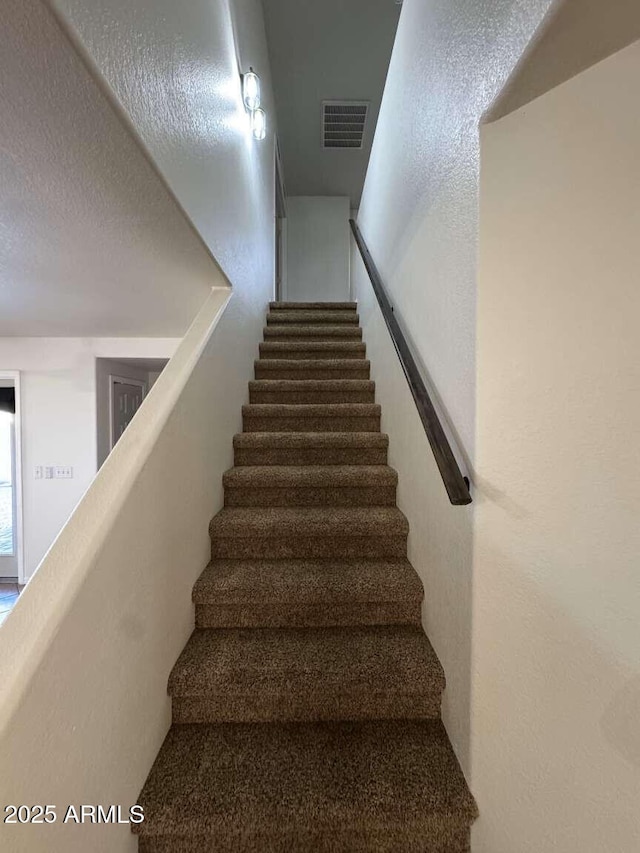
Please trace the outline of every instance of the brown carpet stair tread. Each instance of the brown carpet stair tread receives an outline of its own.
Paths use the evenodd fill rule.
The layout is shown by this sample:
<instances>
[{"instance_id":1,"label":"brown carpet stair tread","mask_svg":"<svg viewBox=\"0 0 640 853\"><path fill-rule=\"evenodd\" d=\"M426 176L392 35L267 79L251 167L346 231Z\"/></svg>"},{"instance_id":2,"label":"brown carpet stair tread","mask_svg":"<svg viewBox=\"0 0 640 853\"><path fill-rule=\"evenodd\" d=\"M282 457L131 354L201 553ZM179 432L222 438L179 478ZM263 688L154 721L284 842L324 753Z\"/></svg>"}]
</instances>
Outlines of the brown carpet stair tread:
<instances>
[{"instance_id":1,"label":"brown carpet stair tread","mask_svg":"<svg viewBox=\"0 0 640 853\"><path fill-rule=\"evenodd\" d=\"M368 380L370 373L370 362L365 359L340 359L336 358L328 359L289 359L279 358L277 359L260 359L255 361L254 369L257 380L275 379L296 380L310 380L349 379Z\"/></svg>"},{"instance_id":2,"label":"brown carpet stair tread","mask_svg":"<svg viewBox=\"0 0 640 853\"><path fill-rule=\"evenodd\" d=\"M310 360L321 359L337 359L360 360L365 358L366 346L363 342L355 340L317 340L303 341L271 340L260 343L259 350L261 358L272 360L287 359L285 360L298 359Z\"/></svg>"},{"instance_id":3,"label":"brown carpet stair tread","mask_svg":"<svg viewBox=\"0 0 640 853\"><path fill-rule=\"evenodd\" d=\"M234 507L222 509L210 522L210 533L211 537L247 538L255 536L263 538L278 537L292 533L307 536L334 536L379 537L387 535L408 535L408 520L397 507L316 507L311 508L271 507Z\"/></svg>"},{"instance_id":4,"label":"brown carpet stair tread","mask_svg":"<svg viewBox=\"0 0 640 853\"><path fill-rule=\"evenodd\" d=\"M388 436L378 432L313 432L279 432L272 432L247 432L236 435L233 440L234 450L234 462L236 466L304 466L312 465L325 468L335 465L387 465Z\"/></svg>"},{"instance_id":5,"label":"brown carpet stair tread","mask_svg":"<svg viewBox=\"0 0 640 853\"><path fill-rule=\"evenodd\" d=\"M371 466L345 466L243 466L230 469L223 476L223 486L228 487L240 487L260 489L279 487L294 487L302 486L319 488L329 486L337 487L396 486L398 481L397 471L387 465Z\"/></svg>"},{"instance_id":6,"label":"brown carpet stair tread","mask_svg":"<svg viewBox=\"0 0 640 853\"><path fill-rule=\"evenodd\" d=\"M173 697L223 695L225 703L232 703L235 696L251 696L258 706L267 695L282 698L305 696L316 699L320 705L331 704L334 694L366 697L371 706L375 706L377 694L419 695L424 701L424 716L429 716L430 698L434 695L438 703L445 684L443 670L422 628L398 625L349 628L295 629L231 629L195 630L176 663L169 678L169 692Z\"/></svg>"},{"instance_id":7,"label":"brown carpet stair tread","mask_svg":"<svg viewBox=\"0 0 640 853\"><path fill-rule=\"evenodd\" d=\"M133 830L142 836L176 839L191 837L202 840L203 847L169 846L162 851L213 850L240 853L311 853L346 853L372 851L415 853L463 853L469 825L476 816L476 808L440 721L390 721L332 723L175 726L171 728L140 796L146 819Z\"/></svg>"},{"instance_id":8,"label":"brown carpet stair tread","mask_svg":"<svg viewBox=\"0 0 640 853\"><path fill-rule=\"evenodd\" d=\"M264 379L260 380L250 380L249 385L249 392L265 390L286 392L290 393L314 391L322 392L337 391L366 391L372 394L375 392L375 382L370 380L352 379Z\"/></svg>"},{"instance_id":9,"label":"brown carpet stair tread","mask_svg":"<svg viewBox=\"0 0 640 853\"><path fill-rule=\"evenodd\" d=\"M362 330L358 325L346 324L337 325L333 324L311 324L307 325L301 324L277 324L273 323L265 327L263 331L265 341L269 340L308 339L322 341L337 339L362 340Z\"/></svg>"},{"instance_id":10,"label":"brown carpet stair tread","mask_svg":"<svg viewBox=\"0 0 640 853\"><path fill-rule=\"evenodd\" d=\"M368 417L381 415L381 409L378 404L368 403L344 403L290 404L280 403L282 404L247 404L242 407L242 415L257 416L268 418L286 417L285 416L298 418L337 417Z\"/></svg>"},{"instance_id":11,"label":"brown carpet stair tread","mask_svg":"<svg viewBox=\"0 0 640 853\"><path fill-rule=\"evenodd\" d=\"M329 560L289 559L273 560L257 559L253 560L214 560L205 570L194 586L193 597L196 608L196 624L198 628L324 627L409 624L420 626L423 589L418 575L407 560Z\"/></svg>"},{"instance_id":12,"label":"brown carpet stair tread","mask_svg":"<svg viewBox=\"0 0 640 853\"><path fill-rule=\"evenodd\" d=\"M365 379L281 379L272 378L249 381L249 403L278 405L282 404L288 405L346 403L373 404L375 400L375 383Z\"/></svg>"},{"instance_id":13,"label":"brown carpet stair tread","mask_svg":"<svg viewBox=\"0 0 640 853\"><path fill-rule=\"evenodd\" d=\"M269 309L286 310L342 310L357 311L357 302L272 302L269 303Z\"/></svg>"},{"instance_id":14,"label":"brown carpet stair tread","mask_svg":"<svg viewBox=\"0 0 640 853\"><path fill-rule=\"evenodd\" d=\"M328 561L294 560L264 561L219 560L209 564L194 586L193 599L196 604L245 604L320 603L331 604L347 602L356 604L377 601L421 603L424 592L420 578L408 561L368 561L360 560Z\"/></svg>"},{"instance_id":15,"label":"brown carpet stair tread","mask_svg":"<svg viewBox=\"0 0 640 853\"><path fill-rule=\"evenodd\" d=\"M346 324L357 326L359 321L358 314L354 311L308 310L310 311L301 310L297 311L272 309L268 312L266 320L268 325L290 324L293 325L321 325Z\"/></svg>"},{"instance_id":16,"label":"brown carpet stair tread","mask_svg":"<svg viewBox=\"0 0 640 853\"><path fill-rule=\"evenodd\" d=\"M377 432L351 433L329 432L314 433L269 432L265 433L241 433L234 435L233 444L236 449L259 448L318 448L322 449L337 448L387 448L389 441L388 435Z\"/></svg>"}]
</instances>

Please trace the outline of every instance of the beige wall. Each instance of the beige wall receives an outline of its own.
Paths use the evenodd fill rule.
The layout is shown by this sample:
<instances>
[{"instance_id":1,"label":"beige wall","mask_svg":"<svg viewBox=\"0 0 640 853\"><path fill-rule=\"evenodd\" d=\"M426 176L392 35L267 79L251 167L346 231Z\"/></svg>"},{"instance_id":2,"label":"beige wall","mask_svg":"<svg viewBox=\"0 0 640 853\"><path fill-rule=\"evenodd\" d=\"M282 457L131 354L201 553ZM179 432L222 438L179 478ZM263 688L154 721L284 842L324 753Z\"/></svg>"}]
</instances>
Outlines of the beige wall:
<instances>
[{"instance_id":1,"label":"beige wall","mask_svg":"<svg viewBox=\"0 0 640 853\"><path fill-rule=\"evenodd\" d=\"M633 853L640 849L640 443L640 289L638 285L640 218L640 114L637 108L640 44L636 43L482 131L477 363L477 474L474 585L472 784L482 814L474 834L475 853Z\"/></svg>"},{"instance_id":2,"label":"beige wall","mask_svg":"<svg viewBox=\"0 0 640 853\"><path fill-rule=\"evenodd\" d=\"M110 455L1 628L2 654L0 658L0 803L47 803L57 806L58 820L54 825L0 825L0 849L18 853L116 853L138 849L128 825L63 824L62 817L68 804L120 804L126 813L136 798L171 722L166 679L193 626L192 585L209 559L208 521L222 503L222 472L232 464L231 436L238 429L246 388L242 336L238 334L231 310L223 311L231 293L220 276L220 289L215 289L134 419Z\"/></svg>"}]
</instances>

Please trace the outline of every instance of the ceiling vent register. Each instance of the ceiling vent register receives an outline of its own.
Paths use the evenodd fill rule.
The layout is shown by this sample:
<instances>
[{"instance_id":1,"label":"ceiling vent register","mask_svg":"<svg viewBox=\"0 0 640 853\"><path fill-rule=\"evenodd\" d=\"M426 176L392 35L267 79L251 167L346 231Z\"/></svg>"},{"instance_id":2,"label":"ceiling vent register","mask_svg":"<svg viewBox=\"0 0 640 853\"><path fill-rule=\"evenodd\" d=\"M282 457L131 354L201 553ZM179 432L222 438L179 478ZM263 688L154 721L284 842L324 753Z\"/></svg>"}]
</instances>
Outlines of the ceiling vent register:
<instances>
[{"instance_id":1,"label":"ceiling vent register","mask_svg":"<svg viewBox=\"0 0 640 853\"><path fill-rule=\"evenodd\" d=\"M368 113L369 102L343 101L322 101L322 142L323 148L338 149L361 149L363 145L364 130Z\"/></svg>"}]
</instances>

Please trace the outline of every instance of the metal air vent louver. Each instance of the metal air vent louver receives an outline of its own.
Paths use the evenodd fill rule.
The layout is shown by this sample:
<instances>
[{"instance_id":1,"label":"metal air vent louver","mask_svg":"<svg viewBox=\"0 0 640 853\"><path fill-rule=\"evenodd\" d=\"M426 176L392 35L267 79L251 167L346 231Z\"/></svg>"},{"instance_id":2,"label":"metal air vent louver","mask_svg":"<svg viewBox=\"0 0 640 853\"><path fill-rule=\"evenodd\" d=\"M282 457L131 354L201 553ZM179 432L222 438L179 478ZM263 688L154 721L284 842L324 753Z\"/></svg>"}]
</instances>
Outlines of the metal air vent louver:
<instances>
[{"instance_id":1,"label":"metal air vent louver","mask_svg":"<svg viewBox=\"0 0 640 853\"><path fill-rule=\"evenodd\" d=\"M369 106L369 102L343 101L322 101L322 148L362 149L364 130Z\"/></svg>"}]
</instances>

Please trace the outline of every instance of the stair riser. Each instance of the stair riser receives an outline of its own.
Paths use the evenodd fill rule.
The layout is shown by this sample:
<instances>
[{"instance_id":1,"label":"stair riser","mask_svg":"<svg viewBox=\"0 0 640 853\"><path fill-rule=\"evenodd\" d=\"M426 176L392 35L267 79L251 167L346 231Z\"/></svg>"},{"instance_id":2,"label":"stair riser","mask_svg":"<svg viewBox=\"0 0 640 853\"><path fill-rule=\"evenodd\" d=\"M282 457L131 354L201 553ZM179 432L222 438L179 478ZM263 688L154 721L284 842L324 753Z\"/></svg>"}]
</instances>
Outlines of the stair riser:
<instances>
[{"instance_id":1,"label":"stair riser","mask_svg":"<svg viewBox=\"0 0 640 853\"><path fill-rule=\"evenodd\" d=\"M265 507L306 506L396 506L396 487L386 485L360 488L354 487L317 487L299 488L293 487L277 488L225 487L225 506Z\"/></svg>"},{"instance_id":2,"label":"stair riser","mask_svg":"<svg viewBox=\"0 0 640 853\"><path fill-rule=\"evenodd\" d=\"M366 356L366 349L364 345L359 349L339 349L341 348L316 350L312 349L293 349L284 348L272 349L265 345L261 344L259 348L260 357L264 359L275 360L315 360L338 359L342 360L346 359L355 362L365 360Z\"/></svg>"},{"instance_id":3,"label":"stair riser","mask_svg":"<svg viewBox=\"0 0 640 853\"><path fill-rule=\"evenodd\" d=\"M248 432L380 432L380 416L354 417L346 417L342 418L337 416L296 418L292 417L272 417L243 415L243 431Z\"/></svg>"},{"instance_id":4,"label":"stair riser","mask_svg":"<svg viewBox=\"0 0 640 853\"><path fill-rule=\"evenodd\" d=\"M375 390L367 390L303 391L291 391L263 390L251 389L249 396L250 404L283 404L287 405L324 404L334 404L338 403L353 404L371 404L375 402Z\"/></svg>"},{"instance_id":5,"label":"stair riser","mask_svg":"<svg viewBox=\"0 0 640 853\"><path fill-rule=\"evenodd\" d=\"M208 696L172 697L172 718L174 724L236 723L308 722L350 720L399 719L423 719L438 718L440 714L441 693L437 688L430 692L399 695L371 690L363 690L333 695L324 692L315 697L296 694L293 688L291 693L272 695L258 688L247 694L229 695L212 694Z\"/></svg>"},{"instance_id":6,"label":"stair riser","mask_svg":"<svg viewBox=\"0 0 640 853\"><path fill-rule=\"evenodd\" d=\"M272 311L267 314L266 321L268 325L283 325L287 324L296 325L340 325L344 324L357 326L359 321L358 315L354 312L347 311L333 312L329 313L325 312L306 312L303 314L299 312L287 311Z\"/></svg>"},{"instance_id":7,"label":"stair riser","mask_svg":"<svg viewBox=\"0 0 640 853\"><path fill-rule=\"evenodd\" d=\"M305 328L295 327L288 327L284 325L266 327L264 331L264 341L275 342L280 341L297 343L314 342L358 341L362 340L362 329L356 326L346 325L335 327L309 326Z\"/></svg>"},{"instance_id":8,"label":"stair riser","mask_svg":"<svg viewBox=\"0 0 640 853\"><path fill-rule=\"evenodd\" d=\"M234 466L267 466L276 465L280 466L319 465L387 465L387 448L360 449L356 448L336 448L316 449L312 448L304 449L288 448L276 449L260 448L258 449L236 449L234 455Z\"/></svg>"},{"instance_id":9,"label":"stair riser","mask_svg":"<svg viewBox=\"0 0 640 853\"><path fill-rule=\"evenodd\" d=\"M298 312L302 311L319 310L324 312L329 311L344 310L353 312L357 311L357 302L278 302L273 301L269 303L269 310L286 311L294 311Z\"/></svg>"},{"instance_id":10,"label":"stair riser","mask_svg":"<svg viewBox=\"0 0 640 853\"><path fill-rule=\"evenodd\" d=\"M212 540L211 559L281 559L372 558L384 557L405 559L407 555L407 534L392 534L378 537L332 537L328 536L308 537L297 535L277 537L248 538L215 536Z\"/></svg>"},{"instance_id":11,"label":"stair riser","mask_svg":"<svg viewBox=\"0 0 640 853\"><path fill-rule=\"evenodd\" d=\"M363 360L352 359L353 366L338 368L340 369L307 366L300 368L287 366L266 368L257 363L255 367L255 380L370 380L370 365ZM359 361L363 361L360 367Z\"/></svg>"},{"instance_id":12,"label":"stair riser","mask_svg":"<svg viewBox=\"0 0 640 853\"><path fill-rule=\"evenodd\" d=\"M268 834L245 830L240 834L230 834L221 830L209 835L143 836L139 838L138 853L236 853L311 853L398 853L471 853L469 829L457 830L451 826L452 820L445 814L438 821L426 820L418 827L405 822L402 826L393 825L385 827L377 824L374 831L364 828L351 830L334 825L324 831L320 828L289 830L284 826Z\"/></svg>"},{"instance_id":13,"label":"stair riser","mask_svg":"<svg viewBox=\"0 0 640 853\"><path fill-rule=\"evenodd\" d=\"M275 628L346 627L376 625L412 624L417 626L421 624L421 602L410 603L400 602L354 602L347 604L333 602L303 603L293 601L280 604L259 603L242 605L214 603L208 605L196 604L196 628Z\"/></svg>"}]
</instances>

